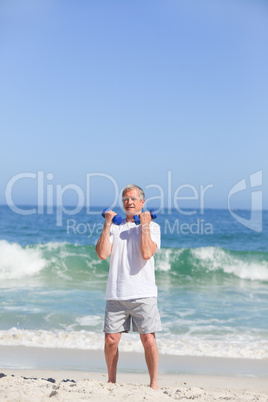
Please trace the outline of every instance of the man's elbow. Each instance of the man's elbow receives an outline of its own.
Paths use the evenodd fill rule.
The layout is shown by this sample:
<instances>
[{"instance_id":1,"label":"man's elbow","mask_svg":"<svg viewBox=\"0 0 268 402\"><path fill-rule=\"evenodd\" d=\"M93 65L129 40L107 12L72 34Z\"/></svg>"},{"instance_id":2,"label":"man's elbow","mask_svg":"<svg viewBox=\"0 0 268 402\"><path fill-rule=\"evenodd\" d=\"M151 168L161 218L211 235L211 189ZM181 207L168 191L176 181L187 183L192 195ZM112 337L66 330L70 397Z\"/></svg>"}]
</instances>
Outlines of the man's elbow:
<instances>
[{"instance_id":1,"label":"man's elbow","mask_svg":"<svg viewBox=\"0 0 268 402\"><path fill-rule=\"evenodd\" d=\"M107 256L107 253L103 253L105 252L99 250L96 248L95 250L97 255L99 259L104 260L106 260L108 258L109 254Z\"/></svg>"},{"instance_id":2,"label":"man's elbow","mask_svg":"<svg viewBox=\"0 0 268 402\"><path fill-rule=\"evenodd\" d=\"M147 247L143 248L141 247L140 249L142 257L144 260L148 260L152 257L153 257L156 251L157 247L157 246L154 242L152 246L153 247Z\"/></svg>"},{"instance_id":3,"label":"man's elbow","mask_svg":"<svg viewBox=\"0 0 268 402\"><path fill-rule=\"evenodd\" d=\"M102 260L105 260L109 257L101 254L97 254L98 258Z\"/></svg>"},{"instance_id":4,"label":"man's elbow","mask_svg":"<svg viewBox=\"0 0 268 402\"><path fill-rule=\"evenodd\" d=\"M149 256L146 255L144 256L143 257L144 260L149 260L152 256L147 255Z\"/></svg>"},{"instance_id":5,"label":"man's elbow","mask_svg":"<svg viewBox=\"0 0 268 402\"><path fill-rule=\"evenodd\" d=\"M154 254L155 253L142 252L141 255L142 253L142 258L145 260L149 260Z\"/></svg>"}]
</instances>

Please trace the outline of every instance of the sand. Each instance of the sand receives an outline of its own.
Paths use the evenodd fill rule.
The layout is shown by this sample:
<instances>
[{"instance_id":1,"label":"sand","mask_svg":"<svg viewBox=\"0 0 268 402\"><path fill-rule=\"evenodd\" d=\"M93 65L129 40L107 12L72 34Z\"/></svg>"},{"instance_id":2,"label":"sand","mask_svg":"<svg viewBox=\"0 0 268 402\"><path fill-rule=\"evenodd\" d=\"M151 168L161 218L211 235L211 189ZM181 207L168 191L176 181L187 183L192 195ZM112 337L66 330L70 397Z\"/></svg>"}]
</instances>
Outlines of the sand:
<instances>
[{"instance_id":1,"label":"sand","mask_svg":"<svg viewBox=\"0 0 268 402\"><path fill-rule=\"evenodd\" d=\"M159 390L155 391L149 387L149 377L144 360L144 355L137 353L120 353L117 380L117 384L108 384L103 351L91 351L21 347L0 346L0 401L20 402L65 401L96 401L100 402L121 401L162 401L183 400L210 401L251 401L268 402L268 360L208 358L201 357L160 355L159 374Z\"/></svg>"},{"instance_id":2,"label":"sand","mask_svg":"<svg viewBox=\"0 0 268 402\"><path fill-rule=\"evenodd\" d=\"M0 377L0 401L21 402L38 402L50 400L59 401L83 401L87 400L107 402L114 401L162 401L183 400L210 401L251 401L268 402L268 389L267 379L223 377L188 375L159 375L159 390L155 391L148 386L148 376L144 374L119 374L117 384L108 384L106 374L102 373L96 373L31 370L5 370L5 376Z\"/></svg>"}]
</instances>

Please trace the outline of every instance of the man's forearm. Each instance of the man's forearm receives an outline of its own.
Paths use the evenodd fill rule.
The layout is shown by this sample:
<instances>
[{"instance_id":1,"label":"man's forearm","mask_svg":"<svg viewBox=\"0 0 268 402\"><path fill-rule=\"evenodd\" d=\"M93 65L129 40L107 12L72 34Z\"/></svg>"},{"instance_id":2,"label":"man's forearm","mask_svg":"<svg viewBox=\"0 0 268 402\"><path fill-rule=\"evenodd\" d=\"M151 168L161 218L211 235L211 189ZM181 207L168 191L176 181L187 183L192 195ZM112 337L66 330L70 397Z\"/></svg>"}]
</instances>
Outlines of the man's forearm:
<instances>
[{"instance_id":1,"label":"man's forearm","mask_svg":"<svg viewBox=\"0 0 268 402\"><path fill-rule=\"evenodd\" d=\"M105 222L102 233L97 243L96 248L96 252L99 258L104 260L107 259L111 252L112 246L111 242L110 241L110 229L111 225L106 222Z\"/></svg>"},{"instance_id":2,"label":"man's forearm","mask_svg":"<svg viewBox=\"0 0 268 402\"><path fill-rule=\"evenodd\" d=\"M146 223L147 224L142 225L141 232L141 237L140 248L141 254L143 259L147 260L149 259L155 254L157 246L155 242L153 241L152 241L150 233L150 224Z\"/></svg>"}]
</instances>

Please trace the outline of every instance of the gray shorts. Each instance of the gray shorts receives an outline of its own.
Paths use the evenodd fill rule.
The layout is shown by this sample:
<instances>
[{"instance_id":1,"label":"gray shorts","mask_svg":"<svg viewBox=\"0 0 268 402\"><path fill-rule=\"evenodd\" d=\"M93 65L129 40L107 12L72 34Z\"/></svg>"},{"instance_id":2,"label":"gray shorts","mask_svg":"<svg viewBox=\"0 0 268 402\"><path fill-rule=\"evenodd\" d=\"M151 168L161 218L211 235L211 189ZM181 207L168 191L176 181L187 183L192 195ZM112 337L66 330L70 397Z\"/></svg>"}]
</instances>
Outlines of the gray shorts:
<instances>
[{"instance_id":1,"label":"gray shorts","mask_svg":"<svg viewBox=\"0 0 268 402\"><path fill-rule=\"evenodd\" d=\"M110 333L129 332L131 322L133 331L142 334L154 333L154 332L162 330L160 317L157 306L157 300L154 296L149 298L143 298L127 300L107 300L106 303L105 315L104 330L105 333Z\"/></svg>"}]
</instances>

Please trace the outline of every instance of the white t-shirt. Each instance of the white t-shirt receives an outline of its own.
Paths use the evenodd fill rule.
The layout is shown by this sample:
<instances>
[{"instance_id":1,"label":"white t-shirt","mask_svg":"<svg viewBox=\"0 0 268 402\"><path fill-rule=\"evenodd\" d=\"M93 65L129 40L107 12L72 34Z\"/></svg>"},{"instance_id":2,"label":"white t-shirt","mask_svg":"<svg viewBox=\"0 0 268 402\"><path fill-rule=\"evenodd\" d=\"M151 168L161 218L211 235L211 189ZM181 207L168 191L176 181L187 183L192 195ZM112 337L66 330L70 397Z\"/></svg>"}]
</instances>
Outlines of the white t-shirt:
<instances>
[{"instance_id":1,"label":"white t-shirt","mask_svg":"<svg viewBox=\"0 0 268 402\"><path fill-rule=\"evenodd\" d=\"M127 222L124 219L121 225L111 225L110 240L112 244L112 249L110 259L110 265L105 298L107 300L125 300L148 297L157 297L157 288L155 283L154 260L153 256L148 260L144 260L141 255L140 249L141 225L137 225L133 222ZM157 250L160 250L160 226L154 222L150 222L150 229L151 239L157 244Z\"/></svg>"}]
</instances>

